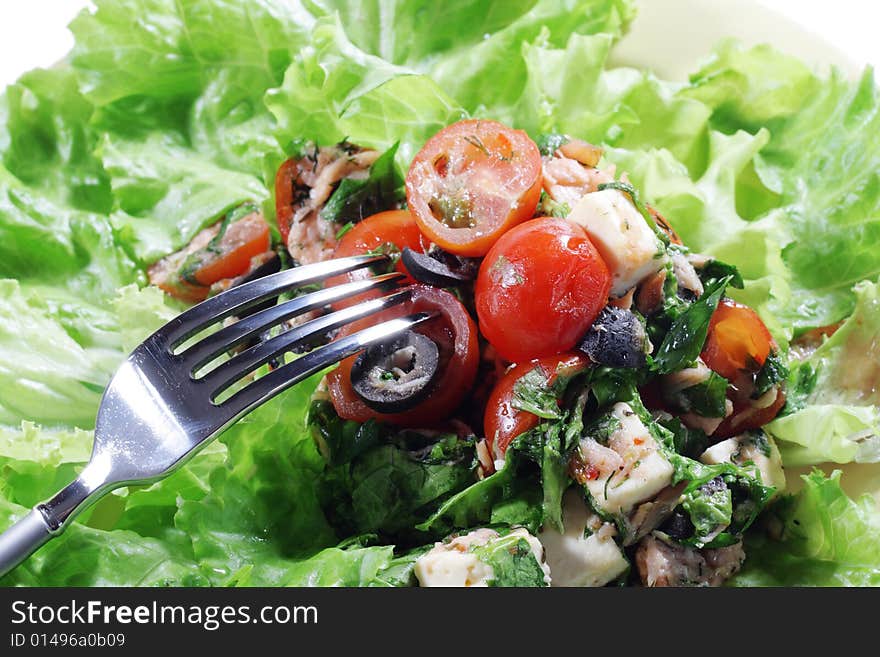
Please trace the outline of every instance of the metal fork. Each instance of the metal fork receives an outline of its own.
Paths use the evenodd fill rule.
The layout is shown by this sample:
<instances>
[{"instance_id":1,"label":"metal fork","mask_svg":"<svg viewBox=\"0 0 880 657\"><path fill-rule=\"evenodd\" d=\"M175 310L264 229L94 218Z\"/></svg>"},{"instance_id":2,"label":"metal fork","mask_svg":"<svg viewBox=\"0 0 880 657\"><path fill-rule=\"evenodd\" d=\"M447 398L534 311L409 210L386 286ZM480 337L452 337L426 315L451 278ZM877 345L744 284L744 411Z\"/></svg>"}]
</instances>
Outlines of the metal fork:
<instances>
[{"instance_id":1,"label":"metal fork","mask_svg":"<svg viewBox=\"0 0 880 657\"><path fill-rule=\"evenodd\" d=\"M291 386L370 345L381 342L433 317L429 313L417 313L380 323L313 350L251 381L247 378L261 366L298 347L307 346L330 331L406 301L410 292L398 287L404 276L396 272L326 287L261 310L200 338L193 337L215 324L266 301L341 274L388 261L385 255L369 255L344 258L293 268L229 289L187 310L151 335L126 358L106 388L98 412L91 458L78 477L49 500L37 506L0 536L0 578L50 539L62 533L75 516L111 490L125 485L150 483L168 475L243 415ZM391 293L323 315L241 350L202 375L206 365L283 322L342 300L376 289ZM237 384L244 386L223 398L223 394Z\"/></svg>"}]
</instances>

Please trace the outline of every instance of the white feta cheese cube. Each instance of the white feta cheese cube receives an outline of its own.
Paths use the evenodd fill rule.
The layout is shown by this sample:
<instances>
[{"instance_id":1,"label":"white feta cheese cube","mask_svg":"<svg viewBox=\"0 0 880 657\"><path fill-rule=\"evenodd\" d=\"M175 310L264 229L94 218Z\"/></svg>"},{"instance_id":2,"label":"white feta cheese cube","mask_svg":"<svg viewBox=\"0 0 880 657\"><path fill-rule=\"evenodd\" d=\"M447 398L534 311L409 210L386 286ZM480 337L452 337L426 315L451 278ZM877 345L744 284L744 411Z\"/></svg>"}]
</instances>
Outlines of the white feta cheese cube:
<instances>
[{"instance_id":1,"label":"white feta cheese cube","mask_svg":"<svg viewBox=\"0 0 880 657\"><path fill-rule=\"evenodd\" d=\"M439 550L435 548L418 558L415 565L415 573L420 585L424 587L486 587L494 577L493 568L481 561L471 552L462 552L447 550Z\"/></svg>"},{"instance_id":2,"label":"white feta cheese cube","mask_svg":"<svg viewBox=\"0 0 880 657\"><path fill-rule=\"evenodd\" d=\"M617 578L627 570L628 563L614 539L616 531L612 524L602 522L600 518L589 511L586 503L576 491L570 490L565 494L563 510L564 533L559 533L554 527L546 526L538 536L544 547L544 552L553 577L552 587L588 587L603 586Z\"/></svg>"},{"instance_id":3,"label":"white feta cheese cube","mask_svg":"<svg viewBox=\"0 0 880 657\"><path fill-rule=\"evenodd\" d=\"M616 403L612 409L611 416L616 425L610 434L607 446L621 457L623 466L612 472L605 472L600 469L597 477L585 483L595 504L601 509L613 514L627 514L637 504L652 498L672 483L673 467L663 454L650 432L632 408L627 403ZM586 456L582 449L581 456Z\"/></svg>"},{"instance_id":4,"label":"white feta cheese cube","mask_svg":"<svg viewBox=\"0 0 880 657\"><path fill-rule=\"evenodd\" d=\"M582 226L587 232L612 273L611 296L620 296L648 276L660 270L666 265L667 257L660 241L645 219L623 192L613 189L607 189L584 195L571 209L567 219Z\"/></svg>"},{"instance_id":5,"label":"white feta cheese cube","mask_svg":"<svg viewBox=\"0 0 880 657\"><path fill-rule=\"evenodd\" d=\"M700 457L701 462L710 465L729 462L739 465L744 465L751 462L753 471L760 475L761 482L765 485L775 487L777 494L786 488L786 480L779 450L772 438L763 434L751 435L746 433L722 441L707 449Z\"/></svg>"},{"instance_id":6,"label":"white feta cheese cube","mask_svg":"<svg viewBox=\"0 0 880 657\"><path fill-rule=\"evenodd\" d=\"M486 528L479 528L461 536L456 537L448 542L437 542L432 549L421 556L415 562L414 571L421 587L487 587L494 581L495 575L493 567L478 558L472 549L478 546L484 546L500 538L500 534L494 530ZM524 528L517 528L507 534L504 538L515 536L527 542L536 560L543 570L545 583L550 584L550 570L544 559L544 549L541 543Z\"/></svg>"},{"instance_id":7,"label":"white feta cheese cube","mask_svg":"<svg viewBox=\"0 0 880 657\"><path fill-rule=\"evenodd\" d=\"M507 536L517 536L523 539L528 543L535 558L544 573L544 580L547 585L551 584L551 576L552 570L546 560L546 555L544 547L537 537L528 532L525 528L520 527L511 531Z\"/></svg>"}]
</instances>

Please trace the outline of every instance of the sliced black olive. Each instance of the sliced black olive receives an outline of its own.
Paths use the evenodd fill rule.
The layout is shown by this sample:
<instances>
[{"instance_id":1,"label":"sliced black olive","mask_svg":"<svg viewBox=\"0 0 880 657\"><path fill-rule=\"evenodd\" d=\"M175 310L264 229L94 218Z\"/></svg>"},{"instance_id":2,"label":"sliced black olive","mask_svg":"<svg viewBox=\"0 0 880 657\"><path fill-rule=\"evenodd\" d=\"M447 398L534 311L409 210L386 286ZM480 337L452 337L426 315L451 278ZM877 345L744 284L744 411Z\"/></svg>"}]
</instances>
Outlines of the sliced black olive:
<instances>
[{"instance_id":1,"label":"sliced black olive","mask_svg":"<svg viewBox=\"0 0 880 657\"><path fill-rule=\"evenodd\" d=\"M606 306L589 330L579 345L579 349L588 355L593 362L610 367L625 368L640 368L646 366L647 340L644 326L637 316L630 311L612 306Z\"/></svg>"},{"instance_id":2,"label":"sliced black olive","mask_svg":"<svg viewBox=\"0 0 880 657\"><path fill-rule=\"evenodd\" d=\"M260 264L255 268L236 279L234 285L240 285L277 272L281 271L281 259L278 253L273 253L273 255L264 262Z\"/></svg>"},{"instance_id":3,"label":"sliced black olive","mask_svg":"<svg viewBox=\"0 0 880 657\"><path fill-rule=\"evenodd\" d=\"M677 507L670 516L659 528L662 531L675 540L683 540L692 537L695 531L695 528L688 514L681 508L681 507Z\"/></svg>"},{"instance_id":4,"label":"sliced black olive","mask_svg":"<svg viewBox=\"0 0 880 657\"><path fill-rule=\"evenodd\" d=\"M469 282L475 279L479 268L478 261L472 258L465 258L450 254L438 249L433 249L427 254L419 253L405 246L401 255L401 259L409 274L418 281L437 287L450 287Z\"/></svg>"},{"instance_id":5,"label":"sliced black olive","mask_svg":"<svg viewBox=\"0 0 880 657\"><path fill-rule=\"evenodd\" d=\"M231 288L247 283L280 271L282 266L281 259L277 253L273 253L266 261L244 274L232 280L229 286ZM276 299L269 299L265 301L240 311L237 315L239 319L249 316L276 304Z\"/></svg>"},{"instance_id":6,"label":"sliced black olive","mask_svg":"<svg viewBox=\"0 0 880 657\"><path fill-rule=\"evenodd\" d=\"M368 347L356 360L351 371L351 382L354 390L367 406L380 413L391 413L403 411L413 407L428 395L439 368L439 352L436 344L424 335L409 331L392 341Z\"/></svg>"}]
</instances>

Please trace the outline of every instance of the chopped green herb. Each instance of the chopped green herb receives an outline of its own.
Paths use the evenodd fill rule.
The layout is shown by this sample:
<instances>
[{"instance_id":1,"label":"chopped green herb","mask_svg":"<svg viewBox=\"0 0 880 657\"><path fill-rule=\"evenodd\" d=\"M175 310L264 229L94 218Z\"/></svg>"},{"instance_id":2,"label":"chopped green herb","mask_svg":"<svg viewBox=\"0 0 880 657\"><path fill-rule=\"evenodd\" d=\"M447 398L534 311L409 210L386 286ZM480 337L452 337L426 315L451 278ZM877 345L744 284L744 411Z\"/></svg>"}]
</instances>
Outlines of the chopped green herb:
<instances>
[{"instance_id":1,"label":"chopped green herb","mask_svg":"<svg viewBox=\"0 0 880 657\"><path fill-rule=\"evenodd\" d=\"M544 576L544 572L537 560L528 542L520 536L507 534L484 545L474 547L472 551L480 560L492 567L495 576L489 585L497 587L540 587L547 586Z\"/></svg>"},{"instance_id":2,"label":"chopped green herb","mask_svg":"<svg viewBox=\"0 0 880 657\"><path fill-rule=\"evenodd\" d=\"M320 218L340 224L350 222L355 223L375 213L394 208L403 197L403 178L393 161L398 148L396 143L376 159L370 168L368 178L357 180L345 177L335 189L320 213Z\"/></svg>"},{"instance_id":3,"label":"chopped green herb","mask_svg":"<svg viewBox=\"0 0 880 657\"><path fill-rule=\"evenodd\" d=\"M546 133L539 136L536 140L536 144L543 156L550 156L557 150L571 140L569 136L563 134L553 133Z\"/></svg>"},{"instance_id":4,"label":"chopped green herb","mask_svg":"<svg viewBox=\"0 0 880 657\"><path fill-rule=\"evenodd\" d=\"M695 362L701 351L707 335L711 318L732 276L726 276L705 289L704 294L687 308L673 323L657 351L653 361L653 369L659 373L668 373L683 369Z\"/></svg>"},{"instance_id":5,"label":"chopped green herb","mask_svg":"<svg viewBox=\"0 0 880 657\"><path fill-rule=\"evenodd\" d=\"M354 227L355 223L350 221L343 225L341 229L336 233L335 238L337 240L339 240Z\"/></svg>"},{"instance_id":6,"label":"chopped green herb","mask_svg":"<svg viewBox=\"0 0 880 657\"><path fill-rule=\"evenodd\" d=\"M514 408L531 413L543 419L560 419L563 413L559 406L558 394L561 389L557 381L552 387L540 366L537 366L525 374L514 384L512 404Z\"/></svg>"},{"instance_id":7,"label":"chopped green herb","mask_svg":"<svg viewBox=\"0 0 880 657\"><path fill-rule=\"evenodd\" d=\"M788 378L786 390L786 403L778 416L789 415L807 406L810 397L818 382L819 368L809 363L802 363L794 367Z\"/></svg>"},{"instance_id":8,"label":"chopped green herb","mask_svg":"<svg viewBox=\"0 0 880 657\"><path fill-rule=\"evenodd\" d=\"M464 137L465 141L481 151L487 156L490 156L490 153L488 149L476 135L470 135Z\"/></svg>"},{"instance_id":9,"label":"chopped green herb","mask_svg":"<svg viewBox=\"0 0 880 657\"><path fill-rule=\"evenodd\" d=\"M560 203L554 200L542 189L539 203L536 209L536 214L542 216L550 216L558 218L565 218L570 214L571 209L568 203Z\"/></svg>"},{"instance_id":10,"label":"chopped green herb","mask_svg":"<svg viewBox=\"0 0 880 657\"><path fill-rule=\"evenodd\" d=\"M510 287L523 284L526 280L523 276L510 261L505 256L501 255L492 265L490 271L493 279L499 283L503 287Z\"/></svg>"},{"instance_id":11,"label":"chopped green herb","mask_svg":"<svg viewBox=\"0 0 880 657\"><path fill-rule=\"evenodd\" d=\"M673 447L678 454L694 459L699 457L706 449L709 445L709 440L704 431L697 429L691 429L682 424L678 418L673 418L669 420L661 420L660 424L672 433Z\"/></svg>"},{"instance_id":12,"label":"chopped green herb","mask_svg":"<svg viewBox=\"0 0 880 657\"><path fill-rule=\"evenodd\" d=\"M768 356L755 378L755 389L751 397L756 399L766 393L775 385L787 379L789 375L789 370L786 364L783 360L778 350L774 350Z\"/></svg>"},{"instance_id":13,"label":"chopped green herb","mask_svg":"<svg viewBox=\"0 0 880 657\"><path fill-rule=\"evenodd\" d=\"M697 270L698 275L705 286L713 281L721 279L730 276L730 281L729 285L740 290L744 287L744 283L741 274L735 266L716 259L712 259L703 267Z\"/></svg>"},{"instance_id":14,"label":"chopped green herb","mask_svg":"<svg viewBox=\"0 0 880 657\"><path fill-rule=\"evenodd\" d=\"M726 411L726 395L728 387L728 381L723 377L712 371L710 375L705 381L684 389L675 397L674 402L683 412L692 412L703 417L716 418L724 418Z\"/></svg>"},{"instance_id":15,"label":"chopped green herb","mask_svg":"<svg viewBox=\"0 0 880 657\"><path fill-rule=\"evenodd\" d=\"M687 512L694 527L694 536L692 540L697 544L701 544L714 537L720 530L729 526L732 518L733 510L732 493L720 476L711 480L699 487L689 491L682 496L682 507Z\"/></svg>"}]
</instances>

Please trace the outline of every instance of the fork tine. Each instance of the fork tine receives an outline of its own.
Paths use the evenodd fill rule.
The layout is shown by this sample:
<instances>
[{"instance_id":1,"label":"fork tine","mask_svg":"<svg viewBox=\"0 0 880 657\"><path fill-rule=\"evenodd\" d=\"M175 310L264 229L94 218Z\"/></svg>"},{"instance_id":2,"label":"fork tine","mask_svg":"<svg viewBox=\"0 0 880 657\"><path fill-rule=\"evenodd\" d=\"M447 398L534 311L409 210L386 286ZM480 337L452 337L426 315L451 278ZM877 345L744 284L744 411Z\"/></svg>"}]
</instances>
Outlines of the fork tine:
<instances>
[{"instance_id":1,"label":"fork tine","mask_svg":"<svg viewBox=\"0 0 880 657\"><path fill-rule=\"evenodd\" d=\"M301 356L295 360L266 374L217 405L233 413L237 417L299 382L341 360L357 353L366 347L383 341L435 317L438 313L421 312L386 321L335 341Z\"/></svg>"},{"instance_id":2,"label":"fork tine","mask_svg":"<svg viewBox=\"0 0 880 657\"><path fill-rule=\"evenodd\" d=\"M190 374L223 353L237 346L249 338L293 317L324 307L329 304L373 290L389 288L404 279L405 275L399 272L394 272L330 287L297 297L244 318L209 335L177 355Z\"/></svg>"},{"instance_id":3,"label":"fork tine","mask_svg":"<svg viewBox=\"0 0 880 657\"><path fill-rule=\"evenodd\" d=\"M251 347L235 355L198 379L199 383L206 386L212 401L220 394L239 380L273 358L332 330L409 300L411 293L407 288L387 296L363 302L306 322L283 333Z\"/></svg>"},{"instance_id":4,"label":"fork tine","mask_svg":"<svg viewBox=\"0 0 880 657\"><path fill-rule=\"evenodd\" d=\"M389 260L388 256L380 254L345 257L297 267L266 276L230 289L206 300L182 313L147 339L169 353L187 339L201 330L229 316L258 303L292 290L322 281L328 278Z\"/></svg>"}]
</instances>

